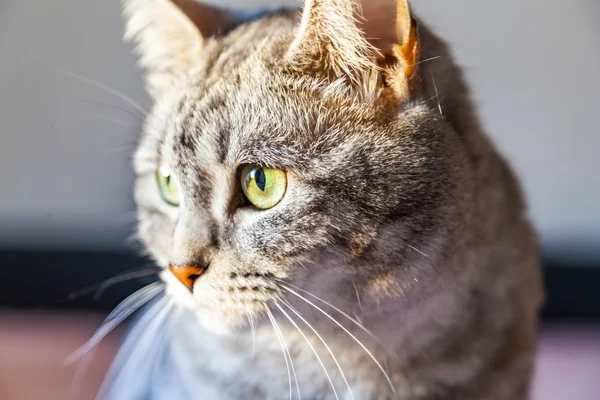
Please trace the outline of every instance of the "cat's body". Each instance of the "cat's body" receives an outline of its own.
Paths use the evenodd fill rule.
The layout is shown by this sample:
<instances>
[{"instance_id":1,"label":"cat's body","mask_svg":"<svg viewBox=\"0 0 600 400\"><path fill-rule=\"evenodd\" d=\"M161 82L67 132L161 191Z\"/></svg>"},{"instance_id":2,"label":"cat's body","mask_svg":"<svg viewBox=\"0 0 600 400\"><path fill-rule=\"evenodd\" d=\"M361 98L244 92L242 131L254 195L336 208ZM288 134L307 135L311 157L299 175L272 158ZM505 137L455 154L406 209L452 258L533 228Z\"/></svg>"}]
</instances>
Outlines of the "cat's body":
<instances>
[{"instance_id":1,"label":"cat's body","mask_svg":"<svg viewBox=\"0 0 600 400\"><path fill-rule=\"evenodd\" d=\"M381 69L362 70L369 62L359 50L349 55L348 48L364 46L351 32L344 38L335 29L348 29L343 18L351 2L342 0L308 2L302 22L297 12L279 12L239 26L225 17L227 27L217 38L192 42L183 28L169 49L198 48L158 67L168 52L152 28L142 29L146 20L173 11L168 1L137 0L129 2L130 34L138 37L156 106L149 118L136 163L139 179L136 196L140 211L140 234L146 246L161 266L199 263L206 267L189 292L166 268L167 296L186 309L173 312L159 342L145 346L161 354L152 375L130 362L130 380L116 379L109 397L128 399L280 399L289 398L316 399L496 400L526 400L535 347L537 312L542 299L536 236L527 220L516 180L482 132L465 87L445 45L421 24L418 29L418 49L410 48L415 21L401 17L409 11L402 0L397 10L402 51L381 58ZM288 188L280 204L268 210L238 209L237 167L248 162L272 166L288 171ZM178 172L183 200L177 209L161 204L150 172L162 161ZM205 10L180 2L189 16ZM168 28L183 17L173 14ZM289 349L291 362L285 358L281 347Z\"/></svg>"}]
</instances>

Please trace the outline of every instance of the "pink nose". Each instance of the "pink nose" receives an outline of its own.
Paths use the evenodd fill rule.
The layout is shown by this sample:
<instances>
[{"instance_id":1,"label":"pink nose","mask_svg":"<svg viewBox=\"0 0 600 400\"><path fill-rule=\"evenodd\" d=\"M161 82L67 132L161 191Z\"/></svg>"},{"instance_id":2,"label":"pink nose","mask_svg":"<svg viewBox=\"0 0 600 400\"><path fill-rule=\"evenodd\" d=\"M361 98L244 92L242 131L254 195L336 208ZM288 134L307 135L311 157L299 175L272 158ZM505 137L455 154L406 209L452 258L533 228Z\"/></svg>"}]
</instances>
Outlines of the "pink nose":
<instances>
[{"instance_id":1,"label":"pink nose","mask_svg":"<svg viewBox=\"0 0 600 400\"><path fill-rule=\"evenodd\" d=\"M183 265L177 266L173 265L169 265L169 268L175 277L189 289L192 290L194 282L198 279L205 270L205 268L189 265Z\"/></svg>"}]
</instances>

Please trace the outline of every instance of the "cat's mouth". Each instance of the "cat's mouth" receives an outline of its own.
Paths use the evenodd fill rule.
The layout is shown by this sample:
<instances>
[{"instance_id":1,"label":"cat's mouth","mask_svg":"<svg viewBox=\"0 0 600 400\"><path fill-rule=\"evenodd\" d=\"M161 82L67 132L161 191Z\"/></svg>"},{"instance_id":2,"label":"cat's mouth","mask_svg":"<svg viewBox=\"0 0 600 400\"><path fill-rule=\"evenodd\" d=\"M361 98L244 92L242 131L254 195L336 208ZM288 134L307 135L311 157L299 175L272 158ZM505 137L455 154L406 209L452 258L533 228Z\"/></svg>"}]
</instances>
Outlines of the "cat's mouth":
<instances>
[{"instance_id":1,"label":"cat's mouth","mask_svg":"<svg viewBox=\"0 0 600 400\"><path fill-rule=\"evenodd\" d=\"M233 272L228 275L228 279L207 272L188 286L189 280L182 280L169 269L164 269L160 275L166 286L166 294L178 305L193 311L203 326L209 330L221 333L229 333L242 330L249 329L255 319L264 313L270 303L277 301L282 298L282 291L277 283L278 279L271 273L248 272L244 273Z\"/></svg>"}]
</instances>

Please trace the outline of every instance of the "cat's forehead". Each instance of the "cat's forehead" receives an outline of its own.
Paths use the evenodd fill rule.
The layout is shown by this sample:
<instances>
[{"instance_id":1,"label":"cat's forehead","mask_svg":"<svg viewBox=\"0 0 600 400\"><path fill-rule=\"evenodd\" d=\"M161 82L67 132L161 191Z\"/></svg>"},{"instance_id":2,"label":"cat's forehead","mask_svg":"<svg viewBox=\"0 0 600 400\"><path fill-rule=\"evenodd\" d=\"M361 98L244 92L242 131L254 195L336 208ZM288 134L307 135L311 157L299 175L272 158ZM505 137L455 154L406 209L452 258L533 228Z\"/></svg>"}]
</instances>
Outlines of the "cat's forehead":
<instances>
[{"instance_id":1,"label":"cat's forehead","mask_svg":"<svg viewBox=\"0 0 600 400\"><path fill-rule=\"evenodd\" d=\"M298 163L300 157L310 145L311 127L305 125L311 112L309 106L299 104L292 98L277 98L272 89L267 86L258 87L236 79L229 82L222 82L207 90L197 91L195 96L188 92L165 116L162 123L157 124L159 131L157 135L160 142L158 149L161 158L177 164L188 164L193 163L235 165L254 162L269 165L284 166Z\"/></svg>"},{"instance_id":2,"label":"cat's forehead","mask_svg":"<svg viewBox=\"0 0 600 400\"><path fill-rule=\"evenodd\" d=\"M319 115L317 108L298 93L287 93L272 78L270 82L262 82L258 79L243 79L233 71L229 80L223 79L208 86L203 86L187 91L161 106L152 119L151 130L159 143L157 149L161 158L178 163L201 162L207 164L219 164L234 165L253 162L276 166L297 165L314 144L320 130L329 124L322 121L331 116L325 113Z\"/></svg>"},{"instance_id":3,"label":"cat's forehead","mask_svg":"<svg viewBox=\"0 0 600 400\"><path fill-rule=\"evenodd\" d=\"M234 166L246 163L258 163L271 166L301 168L310 163L311 159L323 154L324 149L338 148L340 154L349 152L349 148L369 141L381 143L397 129L386 126L372 106L349 95L345 84L327 82L289 71L284 64L285 51L293 37L296 14L284 14L268 17L240 27L222 38L212 39L204 48L202 62L159 101L154 109L148 131L157 138L159 157L172 164L191 165L202 163Z\"/></svg>"},{"instance_id":4,"label":"cat's forehead","mask_svg":"<svg viewBox=\"0 0 600 400\"><path fill-rule=\"evenodd\" d=\"M248 163L256 163L283 168L311 169L316 158L333 157L346 160L362 148L375 147L398 146L404 135L410 135L424 111L423 107L415 107L398 120L398 124L387 124L379 120L377 114L367 105L333 99L320 88L273 70L268 75L259 72L268 70L263 66L256 66L257 74L251 75L245 71L242 78L240 71L232 70L228 79L222 77L207 84L203 83L180 92L160 104L149 124L151 133L159 144L154 149L162 160L171 164L184 166L213 165L237 166Z\"/></svg>"},{"instance_id":5,"label":"cat's forehead","mask_svg":"<svg viewBox=\"0 0 600 400\"><path fill-rule=\"evenodd\" d=\"M263 28L265 21L244 25L223 38L211 39L203 51L202 61L157 102L147 125L147 134L154 136L160 142L159 149L163 157L172 157L186 150L189 156L192 152L206 162L224 162L248 156L247 149L275 136L281 137L293 121L286 117L296 100L290 97L285 86L293 86L280 76L275 60L281 56L279 49L286 45L279 45L286 33L290 33L293 25L285 23L286 18L272 17L283 22L278 24L281 35L267 35Z\"/></svg>"}]
</instances>

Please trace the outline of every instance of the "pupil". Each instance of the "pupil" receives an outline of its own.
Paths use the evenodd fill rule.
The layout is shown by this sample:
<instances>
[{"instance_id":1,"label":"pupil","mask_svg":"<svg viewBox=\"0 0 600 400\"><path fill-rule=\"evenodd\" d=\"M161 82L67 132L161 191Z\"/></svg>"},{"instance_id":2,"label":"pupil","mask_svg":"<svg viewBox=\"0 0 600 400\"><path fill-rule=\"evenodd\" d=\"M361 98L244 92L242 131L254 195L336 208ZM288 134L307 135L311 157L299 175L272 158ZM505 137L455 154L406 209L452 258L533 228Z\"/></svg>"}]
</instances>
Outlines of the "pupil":
<instances>
[{"instance_id":1,"label":"pupil","mask_svg":"<svg viewBox=\"0 0 600 400\"><path fill-rule=\"evenodd\" d=\"M257 186L263 191L265 190L266 183L266 179L263 168L257 168L254 175Z\"/></svg>"}]
</instances>

